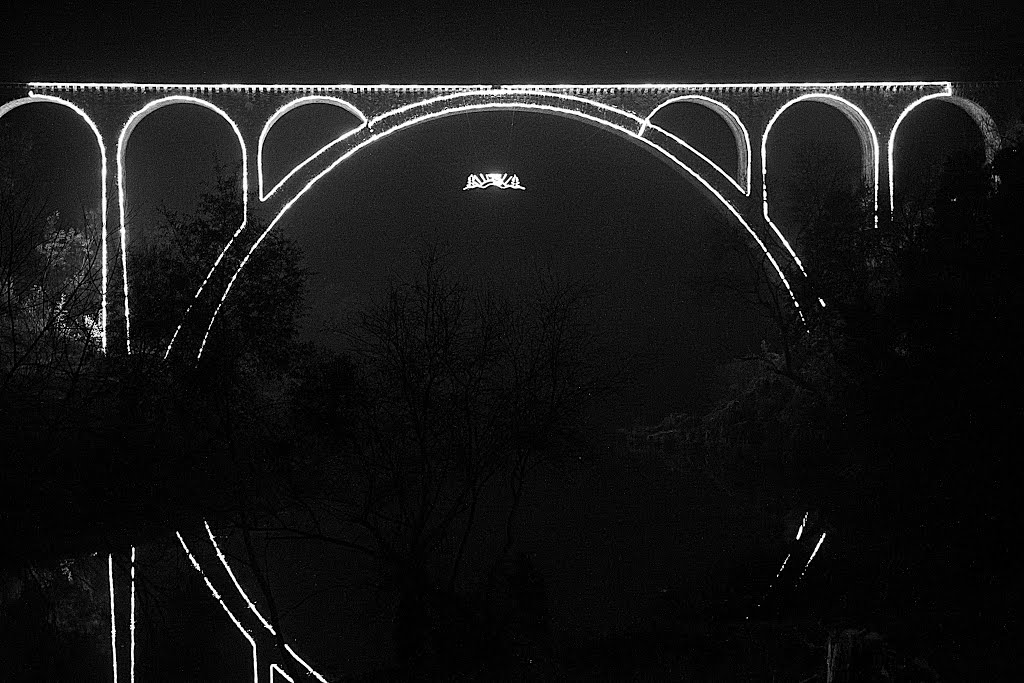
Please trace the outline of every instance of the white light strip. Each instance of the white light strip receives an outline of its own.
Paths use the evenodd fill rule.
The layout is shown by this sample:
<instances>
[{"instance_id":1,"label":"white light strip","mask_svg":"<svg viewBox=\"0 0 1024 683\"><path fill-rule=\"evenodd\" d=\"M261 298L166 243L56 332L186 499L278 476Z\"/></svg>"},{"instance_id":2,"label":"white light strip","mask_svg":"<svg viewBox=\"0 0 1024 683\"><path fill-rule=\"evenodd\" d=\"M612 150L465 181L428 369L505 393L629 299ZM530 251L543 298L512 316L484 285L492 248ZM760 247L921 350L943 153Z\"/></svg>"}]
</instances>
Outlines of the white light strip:
<instances>
[{"instance_id":1,"label":"white light strip","mask_svg":"<svg viewBox=\"0 0 1024 683\"><path fill-rule=\"evenodd\" d=\"M135 584L136 562L136 549L134 545L131 548L131 590L130 621L130 677L131 683L135 682L135 643L136 621L135 617L136 607L136 588Z\"/></svg>"},{"instance_id":2,"label":"white light strip","mask_svg":"<svg viewBox=\"0 0 1024 683\"><path fill-rule=\"evenodd\" d=\"M736 208L717 190L707 181L662 147L631 130L584 112L549 105L531 103L488 102L479 104L464 105L406 120L393 127L374 134L354 146L314 177L288 201L250 248L229 281L212 315L201 343L197 358L201 357L216 318L235 281L254 251L293 205L323 177L364 147L392 133L418 123L441 117L464 112L492 109L532 109L567 115L596 123L600 126L617 131L634 140L658 151L700 183L728 210L747 231L763 251L785 287L800 317L804 317L792 288L780 266L761 239L752 229ZM642 125L638 116L626 114ZM582 101L578 98L565 97L570 100ZM581 100L589 105L594 104L586 100Z\"/></svg>"},{"instance_id":3,"label":"white light strip","mask_svg":"<svg viewBox=\"0 0 1024 683\"><path fill-rule=\"evenodd\" d=\"M801 573L798 579L798 583L802 579L808 568L810 564L813 560L821 546L826 536L826 532L823 532L820 537L813 551Z\"/></svg>"},{"instance_id":4,"label":"white light strip","mask_svg":"<svg viewBox=\"0 0 1024 683\"><path fill-rule=\"evenodd\" d=\"M302 666L306 669L306 671L321 683L328 683L328 681L311 667L294 651L290 645L285 644L285 648L290 655Z\"/></svg>"},{"instance_id":5,"label":"white light strip","mask_svg":"<svg viewBox=\"0 0 1024 683\"><path fill-rule=\"evenodd\" d=\"M118 679L117 645L116 640L116 618L114 592L113 565L112 554L108 554L108 585L110 600L111 638L112 652L113 679L113 683L117 683Z\"/></svg>"},{"instance_id":6,"label":"white light strip","mask_svg":"<svg viewBox=\"0 0 1024 683\"><path fill-rule=\"evenodd\" d=\"M97 125L79 106L57 97L29 92L28 97L18 99L0 105L0 118L17 107L34 102L48 102L62 105L71 109L83 118L94 134L99 147L101 158L101 205L100 209L102 230L101 235L101 349L105 353L107 349L107 330L108 326L107 303L108 266L107 261L107 159L106 148Z\"/></svg>"},{"instance_id":7,"label":"white light strip","mask_svg":"<svg viewBox=\"0 0 1024 683\"><path fill-rule=\"evenodd\" d=\"M868 133L867 143L871 158L865 161L871 165L872 170L869 182L873 188L874 208L874 223L877 228L878 216L879 151L877 136L873 126L863 110L844 98L826 93L808 93L788 101L777 110L767 124L761 141L762 203L765 220L805 275L806 271L789 242L771 219L769 209L767 162L767 144L770 132L775 122L786 109L802 101L811 101L830 104L843 113L854 125L863 147L865 142L864 131Z\"/></svg>"},{"instance_id":8,"label":"white light strip","mask_svg":"<svg viewBox=\"0 0 1024 683\"><path fill-rule=\"evenodd\" d=\"M278 674L288 681L294 683L294 681L285 671L275 664L270 664L270 683L274 683L275 679L275 674Z\"/></svg>"},{"instance_id":9,"label":"white light strip","mask_svg":"<svg viewBox=\"0 0 1024 683\"><path fill-rule=\"evenodd\" d=\"M749 181L746 188L745 188L730 174L701 152L677 136L667 130L652 123L648 123L641 127L646 131L653 130L671 139L678 144L686 148L709 164L715 170L742 193L748 196L749 192Z\"/></svg>"},{"instance_id":10,"label":"white light strip","mask_svg":"<svg viewBox=\"0 0 1024 683\"><path fill-rule=\"evenodd\" d=\"M575 95L559 93L550 93L526 88L510 87L498 89L487 89L480 92L459 92L410 103L385 112L370 120L368 124L371 129L375 127L382 121L415 108L420 108L441 102L457 99L467 99L475 95L493 97L497 94L506 95L539 95L561 101L569 101L604 110L619 116L624 116L636 122L639 128L643 126L644 120L635 113L613 107L603 103ZM583 115L574 110L528 102L503 102L491 102L478 106L482 108L523 109L547 109L575 115ZM444 114L455 113L466 110L468 106L460 106L440 113ZM601 122L616 128L622 127L603 121ZM636 137L636 133L629 131L630 135ZM405 127L405 122L397 127ZM602 120L587 116L596 121Z\"/></svg>"},{"instance_id":11,"label":"white light strip","mask_svg":"<svg viewBox=\"0 0 1024 683\"><path fill-rule=\"evenodd\" d=\"M252 649L253 667L253 683L259 683L258 676L258 661L256 643L253 637L242 625L227 606L204 572L196 559L191 552L179 531L175 533L181 545L185 551L194 569L199 572L208 588L214 597L228 615L232 622L250 644Z\"/></svg>"},{"instance_id":12,"label":"white light strip","mask_svg":"<svg viewBox=\"0 0 1024 683\"><path fill-rule=\"evenodd\" d=\"M265 201L271 196L291 177L302 168L333 146L361 130L367 123L367 118L360 110L350 103L340 98L317 95L312 95L293 100L279 108L264 125L258 140L257 159L258 188L260 201ZM263 152L264 142L274 124L283 116L290 111L304 105L314 103L327 104L340 107L352 113L360 119L362 124L348 131L304 160L285 175L269 192L265 192Z\"/></svg>"},{"instance_id":13,"label":"white light strip","mask_svg":"<svg viewBox=\"0 0 1024 683\"><path fill-rule=\"evenodd\" d=\"M787 555L779 569L775 577L776 581L778 579L785 567L788 562L788 559L790 559L791 554L787 554Z\"/></svg>"},{"instance_id":14,"label":"white light strip","mask_svg":"<svg viewBox=\"0 0 1024 683\"><path fill-rule=\"evenodd\" d=\"M72 82L36 82L27 82L28 87L53 88L65 88L151 90L219 90L302 91L313 90L336 91L386 90L397 91L436 90L480 90L491 89L580 90L603 89L633 90L720 89L808 88L889 87L904 87L951 86L950 81L850 81L828 82L770 82L748 83L687 83L680 84L658 83L632 84L516 84L493 86L486 84L273 84L183 84Z\"/></svg>"},{"instance_id":15,"label":"white light strip","mask_svg":"<svg viewBox=\"0 0 1024 683\"><path fill-rule=\"evenodd\" d=\"M238 581L234 573L229 565L216 540L208 523L204 521L204 525L211 542L221 563L228 573L232 582L250 610L270 633L277 635L270 623L264 618L255 605L250 599Z\"/></svg>"},{"instance_id":16,"label":"white light strip","mask_svg":"<svg viewBox=\"0 0 1024 683\"><path fill-rule=\"evenodd\" d=\"M762 604L767 598L771 592L775 581L777 581L791 557L791 553L788 553L775 576L769 584L761 601L756 604L755 609L760 608ZM747 619L749 619L748 615Z\"/></svg>"},{"instance_id":17,"label":"white light strip","mask_svg":"<svg viewBox=\"0 0 1024 683\"><path fill-rule=\"evenodd\" d=\"M606 89L639 90L662 89L666 90L681 89L719 89L812 88L885 87L898 87L945 86L950 85L950 81L843 81L839 82L782 82L671 84L658 83L636 84L542 84L501 86L502 89Z\"/></svg>"},{"instance_id":18,"label":"white light strip","mask_svg":"<svg viewBox=\"0 0 1024 683\"><path fill-rule=\"evenodd\" d=\"M948 97L952 97L952 87L948 83L945 92L929 94L913 102L903 110L894 124L889 137L887 154L888 158L888 173L890 217L894 215L895 207L894 184L895 169L894 162L894 154L897 131L903 121L910 112L917 107L927 101L938 98Z\"/></svg>"},{"instance_id":19,"label":"white light strip","mask_svg":"<svg viewBox=\"0 0 1024 683\"><path fill-rule=\"evenodd\" d=\"M304 91L313 90L336 91L374 91L378 90L393 91L472 90L489 89L493 87L487 84L463 85L441 84L381 84L371 85L349 84L174 84L139 83L124 82L119 83L85 82L27 82L27 87L50 88L67 88L111 90L211 90L248 91L252 90L263 91Z\"/></svg>"},{"instance_id":20,"label":"white light strip","mask_svg":"<svg viewBox=\"0 0 1024 683\"><path fill-rule=\"evenodd\" d=\"M638 134L643 136L647 128L652 126L692 150L707 161L724 175L743 193L749 196L751 188L751 146L749 132L737 114L722 102L703 95L684 95L667 100L658 105L646 118ZM733 134L737 145L738 163L738 177L734 177L695 149L667 131L652 124L652 119L662 108L678 102L693 102L714 111L726 122Z\"/></svg>"},{"instance_id":21,"label":"white light strip","mask_svg":"<svg viewBox=\"0 0 1024 683\"><path fill-rule=\"evenodd\" d=\"M236 626L251 643L253 650L254 683L257 683L258 666L256 654L256 643L251 634L245 629L223 601L222 597L212 584L189 549L180 533L176 532L178 539L188 556L194 568L200 573L209 589ZM227 571L236 588L253 612L270 632L276 635L273 629L260 614L238 582L225 557L222 553L213 535L208 523L204 521L207 532L221 562ZM308 673L322 683L328 683L323 677L298 655L290 645L285 644L285 649ZM281 674L288 678L283 670L277 669ZM275 665L271 665L272 672Z\"/></svg>"},{"instance_id":22,"label":"white light strip","mask_svg":"<svg viewBox=\"0 0 1024 683\"><path fill-rule=\"evenodd\" d=\"M796 535L795 540L800 540L806 524L808 518L808 514L809 513L805 512L803 519L797 531Z\"/></svg>"},{"instance_id":23,"label":"white light strip","mask_svg":"<svg viewBox=\"0 0 1024 683\"><path fill-rule=\"evenodd\" d=\"M125 124L118 138L117 158L118 174L117 179L120 216L120 231L127 352L131 354L127 262L126 255L127 245L125 159L127 144L133 130L145 117L157 109L173 104L195 104L214 111L228 122L239 141L242 159L242 179L243 213L242 223L222 251L199 287L193 301L199 296L223 255L232 242L245 227L248 214L248 169L246 148L239 127L222 109L205 100L189 96L177 95L152 101L131 115ZM180 323L172 336L164 355L165 360L181 328ZM187 316L194 304L190 304L183 318Z\"/></svg>"}]
</instances>

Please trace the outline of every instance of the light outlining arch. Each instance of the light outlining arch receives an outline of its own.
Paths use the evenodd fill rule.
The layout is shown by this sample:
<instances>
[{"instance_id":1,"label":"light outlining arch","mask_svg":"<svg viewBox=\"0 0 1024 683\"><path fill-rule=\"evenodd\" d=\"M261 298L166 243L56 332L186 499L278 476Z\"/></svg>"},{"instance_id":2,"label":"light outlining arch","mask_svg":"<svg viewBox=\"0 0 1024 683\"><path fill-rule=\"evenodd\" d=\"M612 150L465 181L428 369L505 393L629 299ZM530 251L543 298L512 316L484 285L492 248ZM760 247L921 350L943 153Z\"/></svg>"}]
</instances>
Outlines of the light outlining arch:
<instances>
[{"instance_id":1,"label":"light outlining arch","mask_svg":"<svg viewBox=\"0 0 1024 683\"><path fill-rule=\"evenodd\" d=\"M768 191L767 156L767 145L771 129L782 113L795 104L806 101L828 104L842 112L853 125L861 142L862 164L873 192L874 224L877 228L878 220L879 150L878 138L873 126L865 113L857 106L845 98L828 93L809 93L790 100L781 106L773 115L766 126L761 143L762 207L765 220L803 273L807 275L802 263L789 242L770 218Z\"/></svg>"},{"instance_id":2,"label":"light outlining arch","mask_svg":"<svg viewBox=\"0 0 1024 683\"><path fill-rule=\"evenodd\" d=\"M292 100L278 109L265 124L258 139L257 156L257 169L259 198L261 202L266 200L270 197L293 175L303 167L333 146L343 141L360 130L367 125L367 118L359 109L349 102L341 98L322 95L311 95ZM273 186L269 191L265 191L263 152L265 140L270 131L280 118L292 110L311 104L326 104L339 107L355 115L361 121L360 125L351 129L314 153L292 169Z\"/></svg>"},{"instance_id":3,"label":"light outlining arch","mask_svg":"<svg viewBox=\"0 0 1024 683\"><path fill-rule=\"evenodd\" d=\"M291 683L294 683L294 679L293 679L283 670L275 664L270 664L270 683L275 683L276 678L277 674Z\"/></svg>"},{"instance_id":4,"label":"light outlining arch","mask_svg":"<svg viewBox=\"0 0 1024 683\"><path fill-rule=\"evenodd\" d=\"M108 588L110 613L112 657L113 679L113 683L118 683L118 665L117 654L116 621L115 599L113 573L113 553L108 554Z\"/></svg>"},{"instance_id":5,"label":"light outlining arch","mask_svg":"<svg viewBox=\"0 0 1024 683\"><path fill-rule=\"evenodd\" d=\"M902 111L894 124L889 137L887 151L890 217L895 213L895 170L894 157L897 131L904 120L914 109L928 101L938 99L942 99L956 105L969 115L978 127L984 141L986 162L991 164L1000 145L1000 137L996 126L993 120L986 110L976 103L968 99L953 95L952 90L952 85L947 83L944 92L929 94L914 101Z\"/></svg>"},{"instance_id":6,"label":"light outlining arch","mask_svg":"<svg viewBox=\"0 0 1024 683\"><path fill-rule=\"evenodd\" d=\"M243 213L242 222L211 267L196 293L193 302L202 292L227 249L234 240L245 228L248 218L248 163L246 147L239 127L225 111L208 101L187 95L174 95L152 101L132 114L126 122L119 135L117 149L117 176L120 235L121 261L123 287L126 345L127 354L131 354L130 313L128 282L127 255L125 156L129 139L136 126L147 116L158 109L175 104L191 104L201 106L215 112L228 123L238 139L242 162L242 183ZM182 327L179 323L172 337L168 350ZM185 315L192 309L190 303Z\"/></svg>"},{"instance_id":7,"label":"light outlining arch","mask_svg":"<svg viewBox=\"0 0 1024 683\"><path fill-rule=\"evenodd\" d=\"M252 652L253 674L253 683L259 683L259 664L256 640L229 608L204 571L179 531L174 533L189 559L192 566L201 576L209 591L227 614L232 622L250 645ZM289 645L285 643L285 649L292 658L320 683L328 683L325 678L316 671L295 652ZM275 672L280 674L290 681L292 680L285 671L275 664L270 664L269 670L270 680L273 680ZM220 556L220 552L207 523L206 527L215 548ZM236 581L235 585L248 602L248 598ZM225 567L227 568L226 560L221 556ZM266 625L269 630L273 633L273 629ZM232 581L234 577L232 572Z\"/></svg>"},{"instance_id":8,"label":"light outlining arch","mask_svg":"<svg viewBox=\"0 0 1024 683\"><path fill-rule=\"evenodd\" d=\"M220 548L213 533L209 523L204 521L204 525L211 543L213 546L219 560L227 572L237 591L246 603L248 608L257 618L260 622L272 635L277 635L271 624L266 620L244 590L238 581L226 558Z\"/></svg>"},{"instance_id":9,"label":"light outlining arch","mask_svg":"<svg viewBox=\"0 0 1024 683\"><path fill-rule=\"evenodd\" d=\"M460 91L406 104L380 114L368 122L369 129L377 127L381 122L413 110L425 108L438 103L463 99L472 99L496 95L512 95L546 97L580 104L628 118L641 127L644 120L632 112L617 108L601 102L565 93L554 93L528 87L512 86L502 86L499 90L487 89L480 91ZM523 102L504 102L492 101L448 109L431 113L428 118L440 118L469 110L486 108L510 110L517 109L527 110L534 109L546 110L550 113L571 118L584 118L612 128L623 133L626 129L599 118L566 108ZM417 118L412 120L407 120L387 132L428 119ZM628 131L629 137L637 137L638 132Z\"/></svg>"},{"instance_id":10,"label":"light outlining arch","mask_svg":"<svg viewBox=\"0 0 1024 683\"><path fill-rule=\"evenodd\" d=\"M643 136L649 127L655 129L690 149L706 160L724 175L744 194L749 195L751 190L751 146L749 132L737 114L724 103L703 95L686 95L672 98L660 104L645 118L639 134ZM736 144L738 159L736 177L727 172L698 151L674 135L652 123L653 118L662 108L678 102L693 102L713 111L723 119L733 134Z\"/></svg>"},{"instance_id":11,"label":"light outlining arch","mask_svg":"<svg viewBox=\"0 0 1024 683\"><path fill-rule=\"evenodd\" d=\"M505 94L527 95L581 103L628 118L637 124L635 130L588 113L561 106L531 102L509 102L495 101L457 105L438 111L428 112L420 116L408 118L389 128L373 131L377 124L401 113L418 108L425 108L440 102L475 98L495 91L469 92L446 95L407 105L385 113L368 122L367 128L373 132L369 137L356 144L314 177L287 202L251 246L232 275L214 310L203 336L197 356L201 358L214 323L235 282L254 252L291 207L322 178L363 148L393 133L418 123L468 112L491 110L512 110L541 111L591 123L627 138L659 155L698 183L717 200L743 227L763 251L785 288L799 314L803 318L799 302L783 270L771 252L734 205L700 175L663 147L640 134L645 121L633 113L571 95L524 89L505 88L500 91Z\"/></svg>"},{"instance_id":12,"label":"light outlining arch","mask_svg":"<svg viewBox=\"0 0 1024 683\"><path fill-rule=\"evenodd\" d=\"M58 97L42 94L36 94L30 91L28 97L20 98L0 105L0 118L18 107L33 103L53 103L67 107L80 116L87 124L92 131L96 138L100 153L101 159L100 175L101 179L101 283L101 349L105 354L107 347L107 324L108 318L107 311L108 255L107 236L107 157L106 148L97 125L80 107L68 101Z\"/></svg>"},{"instance_id":13,"label":"light outlining arch","mask_svg":"<svg viewBox=\"0 0 1024 683\"><path fill-rule=\"evenodd\" d=\"M129 670L131 683L134 683L135 679L136 645L136 546L131 546L130 569L130 666Z\"/></svg>"},{"instance_id":14,"label":"light outlining arch","mask_svg":"<svg viewBox=\"0 0 1024 683\"><path fill-rule=\"evenodd\" d=\"M180 544L188 557L193 567L201 576L207 587L233 623L250 645L252 652L253 683L259 683L259 672L256 642L254 638L229 609L221 596L204 572L179 531L175 532Z\"/></svg>"}]
</instances>

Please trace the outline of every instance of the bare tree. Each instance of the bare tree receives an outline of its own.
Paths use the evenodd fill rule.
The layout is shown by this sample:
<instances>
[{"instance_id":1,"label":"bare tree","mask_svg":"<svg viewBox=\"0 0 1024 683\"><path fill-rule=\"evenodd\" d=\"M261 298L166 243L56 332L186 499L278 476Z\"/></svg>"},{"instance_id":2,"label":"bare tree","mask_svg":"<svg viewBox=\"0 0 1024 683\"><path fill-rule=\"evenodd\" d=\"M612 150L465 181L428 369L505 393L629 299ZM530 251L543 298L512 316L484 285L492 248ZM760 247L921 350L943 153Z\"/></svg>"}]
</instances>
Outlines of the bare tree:
<instances>
[{"instance_id":1,"label":"bare tree","mask_svg":"<svg viewBox=\"0 0 1024 683\"><path fill-rule=\"evenodd\" d=\"M384 583L399 594L396 640L406 663L423 657L431 627L427 602L440 593L452 595L463 587L464 563L485 499L491 517L496 509L504 510L503 532L495 564L513 548L516 517L529 476L538 467L586 447L586 408L613 388L595 359L596 331L583 317L584 297L580 291L547 275L539 278L528 292L508 293L491 284L475 288L451 270L445 249L433 243L424 250L417 275L409 282L393 285L380 304L358 315L346 336L348 354L311 349L295 375L294 405L300 426L282 505L274 514L244 520L241 526L271 543L305 538L373 559L381 569ZM246 553L257 576L266 574L250 544ZM274 600L269 584L258 579L267 590L266 600Z\"/></svg>"},{"instance_id":2,"label":"bare tree","mask_svg":"<svg viewBox=\"0 0 1024 683\"><path fill-rule=\"evenodd\" d=\"M11 150L6 150L5 166L0 171L0 335L0 393L7 394L27 384L49 391L70 391L75 387L85 364L98 354L101 339L100 324L101 253L98 211L84 209L78 221L62 215L37 184L16 175Z\"/></svg>"}]
</instances>

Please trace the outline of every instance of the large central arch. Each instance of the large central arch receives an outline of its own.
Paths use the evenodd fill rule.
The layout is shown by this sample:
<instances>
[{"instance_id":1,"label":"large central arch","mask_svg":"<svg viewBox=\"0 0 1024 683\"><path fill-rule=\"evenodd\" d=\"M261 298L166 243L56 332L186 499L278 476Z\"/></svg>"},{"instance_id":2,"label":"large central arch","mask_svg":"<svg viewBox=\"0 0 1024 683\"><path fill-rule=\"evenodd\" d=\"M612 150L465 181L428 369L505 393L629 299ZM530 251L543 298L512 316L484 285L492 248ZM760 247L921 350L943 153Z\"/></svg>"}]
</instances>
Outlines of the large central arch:
<instances>
[{"instance_id":1,"label":"large central arch","mask_svg":"<svg viewBox=\"0 0 1024 683\"><path fill-rule=\"evenodd\" d=\"M221 308L252 255L293 206L326 175L365 148L398 131L439 118L482 111L514 110L545 113L584 122L617 135L646 150L688 179L730 220L738 223L761 250L797 308L799 304L783 265L738 206L749 195L749 182L745 187L700 152L643 117L628 111L569 94L509 88L498 90L481 90L444 95L396 108L371 119L331 141L298 165L261 199L266 201L281 193L273 218L261 234L229 243L216 261L219 265L233 249L245 249L237 260L238 264L216 296L212 311L207 318L196 355L201 357ZM259 140L262 144L273 123L284 112L278 112L263 129ZM330 103L343 106L363 118L354 106L332 97ZM180 325L166 351L171 352L182 328ZM197 294L197 300L204 295L205 282ZM262 158L261 154L258 172L262 178ZM308 98L312 102L324 102L323 98ZM203 324L186 320L181 325Z\"/></svg>"},{"instance_id":2,"label":"large central arch","mask_svg":"<svg viewBox=\"0 0 1024 683\"><path fill-rule=\"evenodd\" d=\"M745 216L742 203L750 194L748 175L742 185L697 150L642 116L568 95L523 91L503 91L504 97L494 102L491 91L463 93L440 97L395 110L363 122L320 148L285 175L273 188L260 190L260 202L274 207L273 217L262 232L231 241L217 259L217 264L237 263L223 284L209 276L196 297L208 296L206 311L213 302L213 311L206 320L198 316L182 324L205 325L196 356L202 356L220 310L252 255L298 202L323 179L357 154L394 133L442 118L488 111L520 111L547 114L585 123L629 141L669 166L699 189L725 217L742 228L762 251L795 304L799 306L783 265L769 249L766 239ZM273 661L273 639L279 635L240 583L208 523L183 529L176 538L219 604L251 648L253 681L275 680L286 675ZM291 643L285 643L286 651L300 671L305 671L310 680L324 680L312 665L301 659ZM262 145L274 123L286 112L278 112L261 130L256 172L262 186ZM349 109L350 104L310 97L297 105L288 106L289 110L306 102L331 104ZM743 155L739 158L749 161L749 153ZM228 258L232 253L241 259Z\"/></svg>"}]
</instances>

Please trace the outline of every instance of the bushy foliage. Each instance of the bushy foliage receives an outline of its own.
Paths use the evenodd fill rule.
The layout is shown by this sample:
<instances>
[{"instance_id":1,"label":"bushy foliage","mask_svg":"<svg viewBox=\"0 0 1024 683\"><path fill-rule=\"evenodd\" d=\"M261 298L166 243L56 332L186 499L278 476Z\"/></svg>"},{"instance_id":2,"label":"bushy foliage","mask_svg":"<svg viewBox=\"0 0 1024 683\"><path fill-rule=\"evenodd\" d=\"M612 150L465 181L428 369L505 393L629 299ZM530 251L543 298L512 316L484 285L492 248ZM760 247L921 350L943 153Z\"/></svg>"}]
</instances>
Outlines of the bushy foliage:
<instances>
[{"instance_id":1,"label":"bushy foliage","mask_svg":"<svg viewBox=\"0 0 1024 683\"><path fill-rule=\"evenodd\" d=\"M636 429L629 436L636 450L657 454L685 472L702 472L730 494L763 501L766 511L779 517L795 509L816 509L829 520L830 582L805 581L800 602L781 607L827 621L837 634L867 627L879 631L903 653L927 653L929 663L953 676L977 675L940 651L962 648L960 657L976 658L993 672L1001 669L999 649L1019 630L1021 585L1001 537L1016 514L1010 426L1019 414L1019 332L1012 319L1022 300L1017 280L1024 167L1019 149L1011 146L986 167L969 158L951 158L926 202L906 203L877 229L869 227L863 196L834 194L802 229L800 241L810 277L802 283L804 301L821 297L828 306L809 310L803 323L775 304L781 297L752 293L776 319L777 336L724 372L725 399L704 414L672 416L656 427Z\"/></svg>"}]
</instances>

